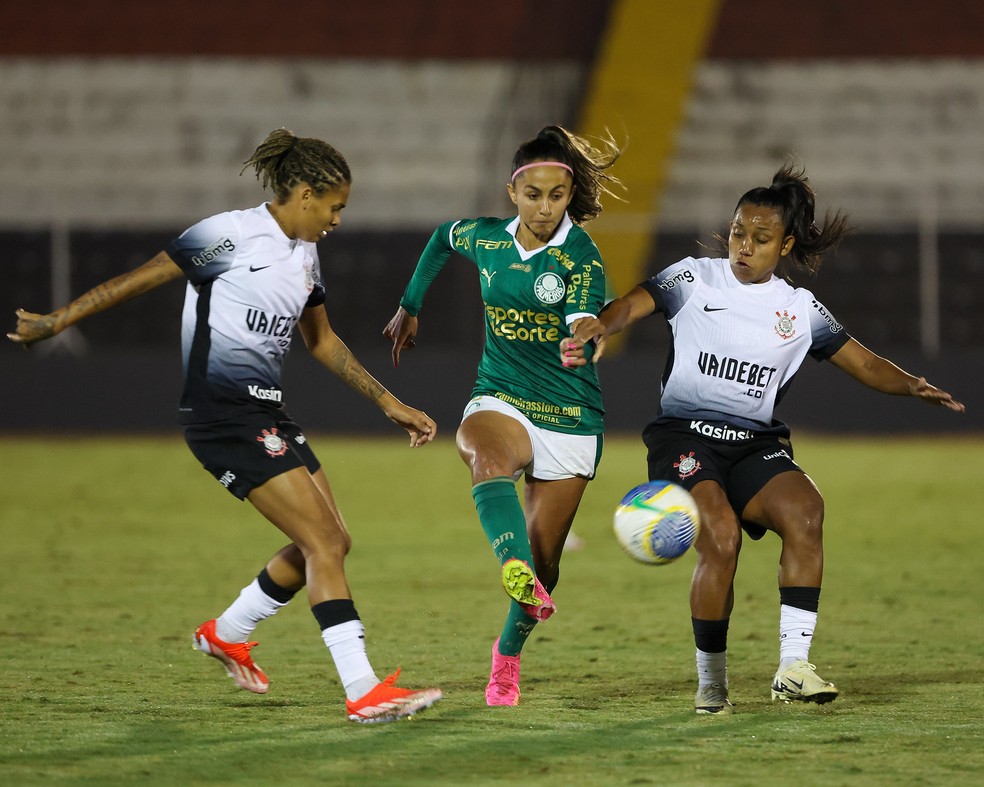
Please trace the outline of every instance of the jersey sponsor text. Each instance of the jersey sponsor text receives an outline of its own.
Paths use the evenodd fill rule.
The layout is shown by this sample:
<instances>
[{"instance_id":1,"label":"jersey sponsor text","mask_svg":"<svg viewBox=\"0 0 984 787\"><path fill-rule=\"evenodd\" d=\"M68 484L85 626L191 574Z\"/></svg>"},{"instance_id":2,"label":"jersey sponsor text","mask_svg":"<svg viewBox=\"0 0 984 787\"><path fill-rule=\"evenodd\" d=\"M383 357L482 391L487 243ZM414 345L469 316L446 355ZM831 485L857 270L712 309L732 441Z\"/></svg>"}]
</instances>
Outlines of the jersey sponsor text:
<instances>
[{"instance_id":1,"label":"jersey sponsor text","mask_svg":"<svg viewBox=\"0 0 984 787\"><path fill-rule=\"evenodd\" d=\"M247 388L249 395L257 399L281 403L283 394L281 390L277 388L261 388L255 384L249 384Z\"/></svg>"},{"instance_id":2,"label":"jersey sponsor text","mask_svg":"<svg viewBox=\"0 0 984 787\"><path fill-rule=\"evenodd\" d=\"M751 430L734 428L706 423L700 420L691 420L689 428L703 436L715 439L727 441L741 441L750 439L755 436L755 432Z\"/></svg>"},{"instance_id":3,"label":"jersey sponsor text","mask_svg":"<svg viewBox=\"0 0 984 787\"><path fill-rule=\"evenodd\" d=\"M719 357L712 353L700 351L698 359L698 366L701 372L708 376L724 379L759 388L767 387L777 369L752 362L729 357Z\"/></svg>"},{"instance_id":4,"label":"jersey sponsor text","mask_svg":"<svg viewBox=\"0 0 984 787\"><path fill-rule=\"evenodd\" d=\"M235 245L231 239L227 238L223 238L207 247L197 254L191 257L191 262L195 265L200 267L205 265L215 259L224 252L231 252L235 250Z\"/></svg>"},{"instance_id":5,"label":"jersey sponsor text","mask_svg":"<svg viewBox=\"0 0 984 787\"><path fill-rule=\"evenodd\" d=\"M576 426L581 417L581 407L577 405L570 405L562 406L542 401L525 399L498 392L494 397L519 409L533 422L569 428Z\"/></svg>"},{"instance_id":6,"label":"jersey sponsor text","mask_svg":"<svg viewBox=\"0 0 984 787\"><path fill-rule=\"evenodd\" d=\"M246 318L246 324L250 331L266 335L283 337L291 334L296 320L294 316L269 314L257 309L248 308Z\"/></svg>"},{"instance_id":7,"label":"jersey sponsor text","mask_svg":"<svg viewBox=\"0 0 984 787\"><path fill-rule=\"evenodd\" d=\"M518 310L486 305L486 312L491 330L497 335L509 340L515 340L553 343L559 341L560 337L559 327L562 319L556 314L536 311L530 309Z\"/></svg>"},{"instance_id":8,"label":"jersey sponsor text","mask_svg":"<svg viewBox=\"0 0 984 787\"><path fill-rule=\"evenodd\" d=\"M836 333L842 330L842 327L824 307L816 299L812 300L812 305L827 323L832 333Z\"/></svg>"},{"instance_id":9,"label":"jersey sponsor text","mask_svg":"<svg viewBox=\"0 0 984 787\"><path fill-rule=\"evenodd\" d=\"M494 250L507 249L512 247L513 243L511 240L495 240L479 239L475 242L475 246L486 250Z\"/></svg>"},{"instance_id":10,"label":"jersey sponsor text","mask_svg":"<svg viewBox=\"0 0 984 787\"><path fill-rule=\"evenodd\" d=\"M658 286L665 291L673 290L680 282L685 281L690 283L694 282L695 278L692 272L688 270L683 270L673 276L665 281L659 282Z\"/></svg>"}]
</instances>

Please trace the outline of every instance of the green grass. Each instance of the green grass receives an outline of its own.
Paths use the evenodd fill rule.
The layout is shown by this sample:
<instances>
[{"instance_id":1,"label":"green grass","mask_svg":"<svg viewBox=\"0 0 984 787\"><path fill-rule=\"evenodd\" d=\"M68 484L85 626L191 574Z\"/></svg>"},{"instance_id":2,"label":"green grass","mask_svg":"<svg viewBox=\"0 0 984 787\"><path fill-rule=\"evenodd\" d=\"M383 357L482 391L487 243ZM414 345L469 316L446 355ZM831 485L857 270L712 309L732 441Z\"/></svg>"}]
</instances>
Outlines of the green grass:
<instances>
[{"instance_id":1,"label":"green grass","mask_svg":"<svg viewBox=\"0 0 984 787\"><path fill-rule=\"evenodd\" d=\"M192 627L217 614L283 542L274 529L201 470L178 438L58 439L35 435L1 439L0 522L3 562L0 601L0 779L4 784L403 784L914 785L979 783L984 777L981 710L981 603L984 442L978 439L862 440L799 436L796 456L826 494L827 571L812 661L842 689L838 702L814 708L770 703L769 684L777 657L776 537L746 543L739 570L730 642L730 677L737 713L730 718L696 717L691 710L695 682L687 594L693 554L668 567L641 567L622 555L609 534L611 510L624 491L644 479L644 452L634 438L609 439L599 479L589 487L575 526L588 548L564 557L558 615L539 628L524 652L522 706L490 709L483 704L490 650L506 607L493 558L475 517L465 472L449 438L413 451L398 434L389 440L313 439L355 539L348 570L373 661L380 676L403 664L403 685L440 684L446 700L411 722L364 727L345 722L340 685L302 597L258 630L257 660L271 676L272 690L262 697L235 690L218 665L190 648Z\"/></svg>"}]
</instances>

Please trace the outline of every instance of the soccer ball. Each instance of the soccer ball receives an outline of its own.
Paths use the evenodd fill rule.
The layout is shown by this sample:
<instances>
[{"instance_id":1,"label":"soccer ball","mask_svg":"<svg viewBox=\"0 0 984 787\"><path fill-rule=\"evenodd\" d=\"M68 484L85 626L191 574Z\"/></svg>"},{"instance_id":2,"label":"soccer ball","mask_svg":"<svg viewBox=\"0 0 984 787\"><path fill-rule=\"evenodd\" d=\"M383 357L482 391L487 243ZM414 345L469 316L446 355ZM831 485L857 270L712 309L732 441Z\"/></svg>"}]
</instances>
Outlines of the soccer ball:
<instances>
[{"instance_id":1,"label":"soccer ball","mask_svg":"<svg viewBox=\"0 0 984 787\"><path fill-rule=\"evenodd\" d=\"M617 541L628 555L639 562L651 565L667 564L676 560L688 550L697 537L700 527L700 519L697 506L692 496L682 487L666 481L649 481L635 487L624 496L616 508L614 516L614 532Z\"/></svg>"}]
</instances>

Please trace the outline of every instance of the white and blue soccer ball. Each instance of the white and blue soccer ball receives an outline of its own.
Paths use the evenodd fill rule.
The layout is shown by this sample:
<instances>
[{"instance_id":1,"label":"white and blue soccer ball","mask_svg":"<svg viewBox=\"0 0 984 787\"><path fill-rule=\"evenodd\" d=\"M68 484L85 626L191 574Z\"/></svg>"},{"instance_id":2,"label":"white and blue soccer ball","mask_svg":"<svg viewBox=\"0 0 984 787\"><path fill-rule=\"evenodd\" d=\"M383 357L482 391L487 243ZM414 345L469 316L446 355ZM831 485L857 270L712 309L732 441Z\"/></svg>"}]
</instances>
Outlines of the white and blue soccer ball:
<instances>
[{"instance_id":1,"label":"white and blue soccer ball","mask_svg":"<svg viewBox=\"0 0 984 787\"><path fill-rule=\"evenodd\" d=\"M649 481L635 487L624 496L616 508L614 516L614 533L619 544L630 557L644 564L655 565L671 563L680 557L692 546L700 530L700 518L698 508L692 496L682 487L667 481Z\"/></svg>"}]
</instances>

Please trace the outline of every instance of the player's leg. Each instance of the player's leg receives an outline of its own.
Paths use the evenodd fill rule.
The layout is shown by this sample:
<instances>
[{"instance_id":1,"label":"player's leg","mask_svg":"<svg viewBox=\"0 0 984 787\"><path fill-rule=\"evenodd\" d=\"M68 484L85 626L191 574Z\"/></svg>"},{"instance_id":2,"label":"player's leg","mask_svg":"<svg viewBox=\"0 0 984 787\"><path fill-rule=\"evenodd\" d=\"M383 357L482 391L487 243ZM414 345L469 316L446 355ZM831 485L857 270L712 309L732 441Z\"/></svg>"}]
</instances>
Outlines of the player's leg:
<instances>
[{"instance_id":1,"label":"player's leg","mask_svg":"<svg viewBox=\"0 0 984 787\"><path fill-rule=\"evenodd\" d=\"M579 505L589 480L581 477L566 478L548 481L527 477L525 491L525 506L528 532L537 574L549 592L555 588L559 580L559 569L566 538L571 528Z\"/></svg>"},{"instance_id":2,"label":"player's leg","mask_svg":"<svg viewBox=\"0 0 984 787\"><path fill-rule=\"evenodd\" d=\"M318 467L317 460L304 441L292 439L301 436L300 429L290 421L271 421L267 416L257 416L244 422L188 426L184 435L193 453L227 490L239 499L246 499L252 490L276 475L306 466ZM251 658L250 651L257 643L248 641L259 622L273 615L287 603L304 583L303 558L296 546L290 544L282 549L239 594L220 616L202 624L196 629L193 642L196 648L219 660L240 687L258 693L265 693L270 685L267 677Z\"/></svg>"},{"instance_id":3,"label":"player's leg","mask_svg":"<svg viewBox=\"0 0 984 787\"><path fill-rule=\"evenodd\" d=\"M527 477L525 492L525 503L528 532L538 579L543 583L547 592L552 593L559 579L559 565L566 539L588 480L578 477L546 481ZM492 666L486 692L487 705L515 705L519 703L520 653L539 620L530 615L527 608L514 601L510 605L501 634L492 647Z\"/></svg>"},{"instance_id":4,"label":"player's leg","mask_svg":"<svg viewBox=\"0 0 984 787\"><path fill-rule=\"evenodd\" d=\"M398 672L381 683L372 668L365 649L364 627L352 600L344 569L344 559L351 545L351 539L324 474L320 469L311 475L305 468L298 468L275 477L250 492L248 498L257 510L289 537L303 558L308 596L312 611L322 631L322 638L329 650L346 693L349 719L361 722L387 721L410 715L431 705L442 697L438 689L414 691L393 686ZM285 570L284 562L275 559L279 568Z\"/></svg>"},{"instance_id":5,"label":"player's leg","mask_svg":"<svg viewBox=\"0 0 984 787\"><path fill-rule=\"evenodd\" d=\"M519 418L498 410L486 409L470 412L467 408L465 416L457 431L456 443L459 454L471 472L473 497L480 522L494 553L502 568L502 584L508 594L535 615L538 611L544 619L554 610L549 595L537 578L523 510L515 484L516 477L533 459L532 442L526 426Z\"/></svg>"},{"instance_id":6,"label":"player's leg","mask_svg":"<svg viewBox=\"0 0 984 787\"><path fill-rule=\"evenodd\" d=\"M824 703L835 699L839 692L835 685L818 677L808 658L816 626L823 571L823 531L824 509L822 496L810 478L797 468L783 472L771 478L749 502L743 512L743 519L759 524L777 533L782 541L778 579L780 599L780 662L772 686L773 699L806 701Z\"/></svg>"},{"instance_id":7,"label":"player's leg","mask_svg":"<svg viewBox=\"0 0 984 787\"><path fill-rule=\"evenodd\" d=\"M700 510L701 528L694 546L698 558L691 583L690 600L698 683L694 709L700 714L731 713L732 707L729 698L727 667L727 638L734 597L733 585L742 539L741 526L725 491L725 481L732 459L733 447L709 442L683 425L654 424L644 430L643 439L648 449L648 476L650 480L669 480L680 485L691 493Z\"/></svg>"},{"instance_id":8,"label":"player's leg","mask_svg":"<svg viewBox=\"0 0 984 787\"><path fill-rule=\"evenodd\" d=\"M252 659L249 651L259 643L249 641L254 630L261 621L271 617L287 604L304 584L303 559L294 545L288 545L279 551L252 582L242 589L237 597L221 615L200 625L195 631L194 642L198 649L221 660L229 673L240 687L256 693L265 693L269 687L269 680L263 671ZM283 572L281 565L290 566L289 572ZM300 559L300 572L294 567Z\"/></svg>"},{"instance_id":9,"label":"player's leg","mask_svg":"<svg viewBox=\"0 0 984 787\"><path fill-rule=\"evenodd\" d=\"M731 709L727 672L727 636L734 600L734 581L742 540L741 527L724 491L716 480L703 480L689 490L698 505L701 518L701 528L695 543L697 559L690 590L691 617L695 641L698 690L695 699L695 711L700 714L730 713Z\"/></svg>"}]
</instances>

